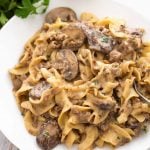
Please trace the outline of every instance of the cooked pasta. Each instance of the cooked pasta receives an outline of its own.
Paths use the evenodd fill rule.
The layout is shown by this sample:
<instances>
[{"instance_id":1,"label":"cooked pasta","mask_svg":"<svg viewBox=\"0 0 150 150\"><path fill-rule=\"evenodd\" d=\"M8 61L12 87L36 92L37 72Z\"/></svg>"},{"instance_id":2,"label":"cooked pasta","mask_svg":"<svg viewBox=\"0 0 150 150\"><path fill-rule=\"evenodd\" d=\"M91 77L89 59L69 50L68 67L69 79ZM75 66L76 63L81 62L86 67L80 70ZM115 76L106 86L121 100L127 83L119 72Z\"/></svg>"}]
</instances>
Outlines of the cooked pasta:
<instances>
[{"instance_id":1,"label":"cooked pasta","mask_svg":"<svg viewBox=\"0 0 150 150\"><path fill-rule=\"evenodd\" d=\"M92 150L95 146L102 147L107 143L115 147L131 141L136 135L137 137L150 119L150 106L141 99L134 89L133 84L134 80L138 82L140 89L147 98L150 98L150 44L144 44L142 38L144 31L143 29L136 29L128 28L124 21L111 18L100 19L90 13L82 13L79 21L76 17L75 13L70 8L56 8L57 10L62 9L64 13L70 13L70 18L67 20L65 15L58 14L54 8L49 14L53 13L53 16L47 16L46 21L38 32L29 39L25 45L23 54L19 60L18 64L9 71L11 76L14 87L13 90L17 104L24 118L25 126L29 133L37 137L37 142L41 148L47 150L51 149L60 143L65 143L69 148L74 144L78 144L78 150Z\"/></svg>"}]
</instances>

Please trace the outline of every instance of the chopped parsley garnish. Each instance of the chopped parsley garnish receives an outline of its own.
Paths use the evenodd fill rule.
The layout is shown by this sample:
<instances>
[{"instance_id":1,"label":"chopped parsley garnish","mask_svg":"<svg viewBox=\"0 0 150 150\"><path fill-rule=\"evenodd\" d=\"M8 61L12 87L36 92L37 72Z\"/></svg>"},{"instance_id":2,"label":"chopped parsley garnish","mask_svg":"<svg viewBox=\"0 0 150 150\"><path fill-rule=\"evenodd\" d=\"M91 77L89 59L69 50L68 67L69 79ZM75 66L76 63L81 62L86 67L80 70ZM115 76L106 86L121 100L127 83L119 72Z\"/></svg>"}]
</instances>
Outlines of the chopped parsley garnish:
<instances>
[{"instance_id":1,"label":"chopped parsley garnish","mask_svg":"<svg viewBox=\"0 0 150 150\"><path fill-rule=\"evenodd\" d=\"M96 86L97 85L99 84L98 80L93 80L93 82Z\"/></svg>"},{"instance_id":2,"label":"chopped parsley garnish","mask_svg":"<svg viewBox=\"0 0 150 150\"><path fill-rule=\"evenodd\" d=\"M107 36L102 36L101 38L101 42L108 43L109 39Z\"/></svg>"},{"instance_id":3,"label":"chopped parsley garnish","mask_svg":"<svg viewBox=\"0 0 150 150\"><path fill-rule=\"evenodd\" d=\"M148 128L145 124L142 129L146 134L148 132Z\"/></svg>"},{"instance_id":4,"label":"chopped parsley garnish","mask_svg":"<svg viewBox=\"0 0 150 150\"><path fill-rule=\"evenodd\" d=\"M46 129L42 134L47 138L51 137L50 136L48 131Z\"/></svg>"}]
</instances>

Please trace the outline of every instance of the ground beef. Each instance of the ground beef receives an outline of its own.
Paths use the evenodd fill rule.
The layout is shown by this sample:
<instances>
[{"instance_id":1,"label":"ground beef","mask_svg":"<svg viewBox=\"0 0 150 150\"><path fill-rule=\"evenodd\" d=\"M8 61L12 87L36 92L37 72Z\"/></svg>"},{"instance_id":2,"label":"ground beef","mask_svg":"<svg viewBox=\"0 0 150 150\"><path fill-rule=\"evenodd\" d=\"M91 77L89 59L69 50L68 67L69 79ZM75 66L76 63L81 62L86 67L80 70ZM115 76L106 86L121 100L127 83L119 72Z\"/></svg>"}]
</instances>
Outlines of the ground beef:
<instances>
[{"instance_id":1,"label":"ground beef","mask_svg":"<svg viewBox=\"0 0 150 150\"><path fill-rule=\"evenodd\" d=\"M63 42L62 48L66 48L74 50L78 50L78 48L80 48L83 44L85 40L86 37L85 36L84 32L80 29L74 26L69 26L63 29L62 30L62 31L67 37Z\"/></svg>"},{"instance_id":2,"label":"ground beef","mask_svg":"<svg viewBox=\"0 0 150 150\"><path fill-rule=\"evenodd\" d=\"M56 32L58 33L54 33L51 35L50 36L47 40L47 41L49 45L48 47L51 49L51 48L54 49L58 49L62 47L63 40L64 41L67 37L67 35L61 32Z\"/></svg>"},{"instance_id":3,"label":"ground beef","mask_svg":"<svg viewBox=\"0 0 150 150\"><path fill-rule=\"evenodd\" d=\"M109 55L109 61L112 62L117 62L121 60L122 60L122 56L121 52L117 51L118 50L114 50L110 52Z\"/></svg>"},{"instance_id":4,"label":"ground beef","mask_svg":"<svg viewBox=\"0 0 150 150\"><path fill-rule=\"evenodd\" d=\"M134 118L130 116L128 119L128 121L126 123L126 127L130 128L131 129L135 132L135 136L138 136L141 130L141 126L142 127L140 122L139 122Z\"/></svg>"},{"instance_id":5,"label":"ground beef","mask_svg":"<svg viewBox=\"0 0 150 150\"><path fill-rule=\"evenodd\" d=\"M44 91L51 87L49 83L45 81L41 81L41 82L37 84L30 90L29 95L32 99L40 99L41 96Z\"/></svg>"}]
</instances>

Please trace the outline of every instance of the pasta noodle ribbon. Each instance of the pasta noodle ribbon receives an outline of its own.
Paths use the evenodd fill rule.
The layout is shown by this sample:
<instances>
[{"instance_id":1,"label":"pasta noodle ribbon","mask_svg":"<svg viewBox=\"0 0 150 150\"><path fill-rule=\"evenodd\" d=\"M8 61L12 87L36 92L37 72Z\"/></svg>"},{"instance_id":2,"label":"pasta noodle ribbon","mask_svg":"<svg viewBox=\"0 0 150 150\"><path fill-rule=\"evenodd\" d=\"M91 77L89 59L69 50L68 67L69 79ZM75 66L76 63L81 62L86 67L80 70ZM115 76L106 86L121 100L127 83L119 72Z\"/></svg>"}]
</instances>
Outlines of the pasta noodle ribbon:
<instances>
[{"instance_id":1,"label":"pasta noodle ribbon","mask_svg":"<svg viewBox=\"0 0 150 150\"><path fill-rule=\"evenodd\" d=\"M55 145L60 143L64 143L70 149L74 144L78 144L78 150L93 150L95 146L102 147L106 144L116 147L131 141L134 136L137 136L150 118L150 106L142 100L134 86L136 82L139 90L145 97L150 98L150 43L143 43L143 29L135 29L127 27L124 20L117 19L108 17L101 19L90 13L82 13L79 20L72 20L76 15L68 8L60 7L58 10L68 9L65 13L60 13L60 17L56 18L55 14L52 15L51 23L44 23L40 30L29 39L25 45L23 53L18 62L19 63L9 70L14 87L13 91L16 99L17 104L23 116L25 126L28 132L37 137L37 141L40 146L49 149ZM65 14L68 10L71 13L66 18ZM66 19L66 22L61 20Z\"/></svg>"},{"instance_id":2,"label":"pasta noodle ribbon","mask_svg":"<svg viewBox=\"0 0 150 150\"><path fill-rule=\"evenodd\" d=\"M36 116L38 116L46 112L55 105L54 98L55 95L60 92L60 89L58 88L51 88L44 92L40 100L38 101L39 100L34 101L30 100L31 101L25 101L21 103L21 107L25 108L25 109L29 110Z\"/></svg>"},{"instance_id":3,"label":"pasta noodle ribbon","mask_svg":"<svg viewBox=\"0 0 150 150\"><path fill-rule=\"evenodd\" d=\"M34 127L33 124L33 119L30 111L27 111L25 115L24 120L25 126L28 132L33 135L36 136L39 132L39 128L38 127Z\"/></svg>"},{"instance_id":4,"label":"pasta noodle ribbon","mask_svg":"<svg viewBox=\"0 0 150 150\"><path fill-rule=\"evenodd\" d=\"M81 143L80 145L79 143L79 150L86 150L91 148L93 142L97 139L98 135L98 129L97 128L93 126L88 126L90 127L87 127L85 131L86 135L84 139Z\"/></svg>"}]
</instances>

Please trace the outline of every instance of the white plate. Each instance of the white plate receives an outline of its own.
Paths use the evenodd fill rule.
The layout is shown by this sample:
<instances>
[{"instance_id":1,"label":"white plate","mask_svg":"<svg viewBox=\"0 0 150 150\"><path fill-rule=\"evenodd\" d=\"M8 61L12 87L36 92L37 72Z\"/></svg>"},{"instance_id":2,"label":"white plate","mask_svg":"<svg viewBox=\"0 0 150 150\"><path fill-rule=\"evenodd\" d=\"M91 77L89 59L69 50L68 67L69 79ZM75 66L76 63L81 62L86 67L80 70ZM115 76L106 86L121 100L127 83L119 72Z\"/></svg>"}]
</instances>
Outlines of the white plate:
<instances>
[{"instance_id":1,"label":"white plate","mask_svg":"<svg viewBox=\"0 0 150 150\"><path fill-rule=\"evenodd\" d=\"M23 120L21 115L16 105L15 100L12 93L12 87L10 79L8 75L8 69L12 68L16 64L19 57L23 51L23 47L27 39L32 36L35 31L39 29L42 24L44 19L44 15L40 16L32 16L27 19L23 20L14 16L4 27L0 32L0 85L1 83L0 90L0 98L1 96L0 105L0 128L7 138L12 142L19 148L22 150L36 150L40 149L36 146L35 138L28 133L27 132L24 126ZM102 17L110 16L111 17L123 18L127 21L130 26L137 27L145 27L148 37L150 37L150 27L148 21L132 10L126 7L116 3L109 0L51 0L50 8L61 6L68 6L72 8L79 14L84 11L92 12L96 14L97 16ZM137 150L147 150L150 145L149 138L150 140L150 132L137 138L130 143L123 146L118 149L123 150L133 150L133 148ZM60 145L56 149L66 150L65 146Z\"/></svg>"}]
</instances>

